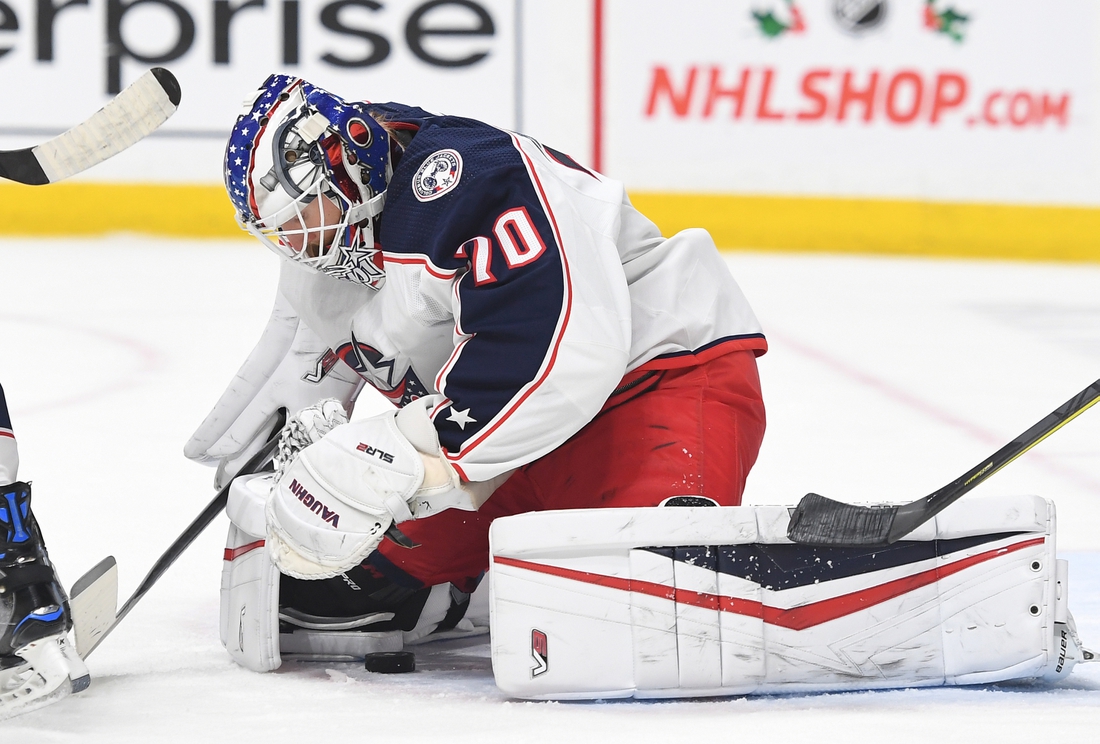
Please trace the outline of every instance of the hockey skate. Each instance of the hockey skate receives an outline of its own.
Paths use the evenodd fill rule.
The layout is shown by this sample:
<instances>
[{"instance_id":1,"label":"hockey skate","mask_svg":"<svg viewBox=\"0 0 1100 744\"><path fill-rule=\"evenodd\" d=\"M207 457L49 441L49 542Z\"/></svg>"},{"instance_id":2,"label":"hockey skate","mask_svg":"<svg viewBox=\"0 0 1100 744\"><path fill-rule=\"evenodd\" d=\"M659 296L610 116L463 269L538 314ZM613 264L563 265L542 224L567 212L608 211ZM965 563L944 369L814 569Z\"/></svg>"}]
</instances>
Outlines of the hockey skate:
<instances>
[{"instance_id":1,"label":"hockey skate","mask_svg":"<svg viewBox=\"0 0 1100 744\"><path fill-rule=\"evenodd\" d=\"M31 510L31 489L29 483L18 482L0 487L0 720L39 708L86 688L90 680L87 669L67 638L72 622L67 596L49 560L41 532Z\"/></svg>"}]
</instances>

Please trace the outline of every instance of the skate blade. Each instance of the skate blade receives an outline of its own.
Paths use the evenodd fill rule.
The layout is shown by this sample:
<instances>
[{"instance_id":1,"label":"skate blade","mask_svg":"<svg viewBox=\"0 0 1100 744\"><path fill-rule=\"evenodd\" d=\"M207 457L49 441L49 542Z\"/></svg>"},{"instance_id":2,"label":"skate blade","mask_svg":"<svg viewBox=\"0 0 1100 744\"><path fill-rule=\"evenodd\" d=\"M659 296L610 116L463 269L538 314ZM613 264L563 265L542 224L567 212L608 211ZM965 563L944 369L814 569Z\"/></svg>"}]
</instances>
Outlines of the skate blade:
<instances>
[{"instance_id":1,"label":"skate blade","mask_svg":"<svg viewBox=\"0 0 1100 744\"><path fill-rule=\"evenodd\" d=\"M69 668L69 677L71 684L71 690L74 694L86 690L90 685L91 680L89 671L77 649L64 638L60 641L61 649Z\"/></svg>"},{"instance_id":2,"label":"skate blade","mask_svg":"<svg viewBox=\"0 0 1100 744\"><path fill-rule=\"evenodd\" d=\"M64 637L53 636L36 641L20 649L16 653L25 663L0 672L0 721L36 710L59 701L69 695L87 689L90 678L86 667Z\"/></svg>"}]
</instances>

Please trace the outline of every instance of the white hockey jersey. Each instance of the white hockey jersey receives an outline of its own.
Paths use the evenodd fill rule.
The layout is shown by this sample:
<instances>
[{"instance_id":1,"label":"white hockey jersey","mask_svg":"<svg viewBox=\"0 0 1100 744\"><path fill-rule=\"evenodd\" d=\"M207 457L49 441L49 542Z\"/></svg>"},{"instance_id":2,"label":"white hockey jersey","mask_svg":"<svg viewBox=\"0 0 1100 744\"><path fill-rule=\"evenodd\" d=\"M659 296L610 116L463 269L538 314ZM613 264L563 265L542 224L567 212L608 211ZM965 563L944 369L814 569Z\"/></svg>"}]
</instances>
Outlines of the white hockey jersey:
<instances>
[{"instance_id":1,"label":"white hockey jersey","mask_svg":"<svg viewBox=\"0 0 1100 744\"><path fill-rule=\"evenodd\" d=\"M17 444L7 408L3 387L0 385L0 486L7 485L16 481L19 461Z\"/></svg>"},{"instance_id":2,"label":"white hockey jersey","mask_svg":"<svg viewBox=\"0 0 1100 744\"><path fill-rule=\"evenodd\" d=\"M359 375L399 406L424 395L436 396L431 414L447 457L465 479L482 482L532 461L560 446L594 417L627 372L641 368L670 368L695 364L734 350L766 351L761 327L706 230L692 228L667 239L629 203L622 184L587 170L567 156L530 139L469 119L436 115L394 103L372 106L396 129L414 134L395 168L377 231L387 279L378 292L285 262L280 289L306 323Z\"/></svg>"}]
</instances>

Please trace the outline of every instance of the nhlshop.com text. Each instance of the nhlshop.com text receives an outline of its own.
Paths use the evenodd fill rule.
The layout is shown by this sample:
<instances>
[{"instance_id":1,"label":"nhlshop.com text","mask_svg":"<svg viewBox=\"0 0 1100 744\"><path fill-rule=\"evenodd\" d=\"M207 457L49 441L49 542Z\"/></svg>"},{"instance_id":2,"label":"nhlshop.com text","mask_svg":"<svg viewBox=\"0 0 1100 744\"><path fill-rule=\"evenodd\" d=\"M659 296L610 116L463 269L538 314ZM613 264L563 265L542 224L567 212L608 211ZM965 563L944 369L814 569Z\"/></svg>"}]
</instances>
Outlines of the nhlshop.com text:
<instances>
[{"instance_id":1,"label":"nhlshop.com text","mask_svg":"<svg viewBox=\"0 0 1100 744\"><path fill-rule=\"evenodd\" d=\"M653 68L643 109L646 118L667 117L683 120L721 120L811 124L825 121L861 123L881 122L900 127L922 124L934 127L956 120L970 127L1019 128L1050 126L1067 127L1070 118L1071 98L1069 92L1034 91L1023 87L1003 86L976 93L966 73L951 71L834 69L825 67L806 70L796 76L769 66L730 69L715 65L699 65L676 71L660 65Z\"/></svg>"}]
</instances>

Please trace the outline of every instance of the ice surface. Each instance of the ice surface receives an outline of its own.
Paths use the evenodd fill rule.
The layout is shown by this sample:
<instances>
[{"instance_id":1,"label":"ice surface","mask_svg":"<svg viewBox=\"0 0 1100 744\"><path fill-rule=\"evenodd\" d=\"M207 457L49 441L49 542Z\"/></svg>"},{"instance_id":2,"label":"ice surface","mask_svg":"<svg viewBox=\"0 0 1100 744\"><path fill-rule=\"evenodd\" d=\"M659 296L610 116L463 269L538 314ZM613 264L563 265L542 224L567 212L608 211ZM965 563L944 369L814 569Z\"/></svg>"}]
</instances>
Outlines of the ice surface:
<instances>
[{"instance_id":1,"label":"ice surface","mask_svg":"<svg viewBox=\"0 0 1100 744\"><path fill-rule=\"evenodd\" d=\"M257 675L234 666L217 639L218 581L225 528L224 516L170 570L89 660L94 682L88 692L0 725L1 742L201 742L242 741L375 742L749 741L875 742L1093 741L1100 700L1100 664L1082 667L1063 684L1051 687L1009 686L668 702L562 704L509 701L493 686L486 639L447 642L417 648L418 672L408 675L375 675L349 664L290 664L275 674ZM1100 266L730 253L727 260L764 325L772 349L760 361L769 419L765 445L748 485L747 503L793 503L808 490L852 501L913 500L951 481L1100 376ZM118 558L121 595L128 596L157 557L212 496L212 471L182 458L182 447L255 343L273 301L277 260L248 241L191 243L118 236L100 240L0 240L0 372L21 446L21 477L34 480L36 513L67 585L109 553ZM1054 498L1060 510L1060 545L1071 566L1071 605L1086 645L1100 644L1100 413L1091 410L982 485L982 492L1029 492Z\"/></svg>"}]
</instances>

